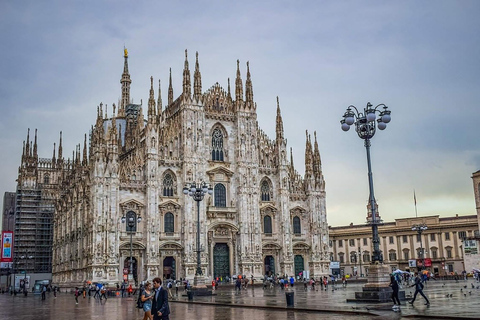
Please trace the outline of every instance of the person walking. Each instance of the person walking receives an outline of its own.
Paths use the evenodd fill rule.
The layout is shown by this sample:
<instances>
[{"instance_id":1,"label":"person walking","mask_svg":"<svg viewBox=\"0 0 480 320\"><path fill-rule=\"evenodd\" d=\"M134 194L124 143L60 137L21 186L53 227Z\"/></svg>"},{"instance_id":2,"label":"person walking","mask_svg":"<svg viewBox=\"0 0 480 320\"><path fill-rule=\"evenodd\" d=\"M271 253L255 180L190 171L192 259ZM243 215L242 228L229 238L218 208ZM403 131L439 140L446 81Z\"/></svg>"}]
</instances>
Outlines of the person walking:
<instances>
[{"instance_id":1,"label":"person walking","mask_svg":"<svg viewBox=\"0 0 480 320\"><path fill-rule=\"evenodd\" d=\"M423 285L420 277L417 271L415 274L415 280L414 284L409 287L411 287L415 286L415 291L413 299L409 303L413 305L414 302L418 293L420 293L420 294L426 301L425 305L430 305L430 303L428 299L424 293L423 292L424 285Z\"/></svg>"},{"instance_id":2,"label":"person walking","mask_svg":"<svg viewBox=\"0 0 480 320\"><path fill-rule=\"evenodd\" d=\"M126 291L125 282L122 282L121 289L121 296L122 298L125 297L126 292L124 291Z\"/></svg>"},{"instance_id":3,"label":"person walking","mask_svg":"<svg viewBox=\"0 0 480 320\"><path fill-rule=\"evenodd\" d=\"M399 285L397 281L394 276L392 274L390 279L391 281L389 286L392 288L392 299L394 304L392 308L395 311L399 310L401 304L398 296L399 290Z\"/></svg>"},{"instance_id":4,"label":"person walking","mask_svg":"<svg viewBox=\"0 0 480 320\"><path fill-rule=\"evenodd\" d=\"M153 316L153 320L169 320L170 310L168 300L168 294L166 290L161 286L162 281L159 277L153 278L153 285L155 292L152 305L152 309L151 311Z\"/></svg>"},{"instance_id":5,"label":"person walking","mask_svg":"<svg viewBox=\"0 0 480 320\"><path fill-rule=\"evenodd\" d=\"M101 301L103 296L105 299L106 301L107 299L107 294L106 296L107 288L104 286L106 285L102 286L101 291L100 289L101 295L100 294L100 299Z\"/></svg>"},{"instance_id":6,"label":"person walking","mask_svg":"<svg viewBox=\"0 0 480 320\"><path fill-rule=\"evenodd\" d=\"M53 288L54 299L55 298L57 297L57 293L56 295L57 291L57 287L55 285Z\"/></svg>"},{"instance_id":7,"label":"person walking","mask_svg":"<svg viewBox=\"0 0 480 320\"><path fill-rule=\"evenodd\" d=\"M46 300L46 293L47 289L46 286L43 286L41 295L42 299L42 300Z\"/></svg>"},{"instance_id":8,"label":"person walking","mask_svg":"<svg viewBox=\"0 0 480 320\"><path fill-rule=\"evenodd\" d=\"M175 280L175 288L176 296L178 296L178 290L180 285L180 281L179 280Z\"/></svg>"},{"instance_id":9,"label":"person walking","mask_svg":"<svg viewBox=\"0 0 480 320\"><path fill-rule=\"evenodd\" d=\"M79 291L78 287L75 287L75 293L74 291L75 299L76 304L78 304L78 301Z\"/></svg>"},{"instance_id":10,"label":"person walking","mask_svg":"<svg viewBox=\"0 0 480 320\"><path fill-rule=\"evenodd\" d=\"M152 309L152 301L154 297L155 292L153 290L152 292L152 287L151 283L147 281L145 285L144 289L141 294L141 300L143 303L143 309L145 313L144 314L143 320L152 320L153 318L151 311Z\"/></svg>"}]
</instances>

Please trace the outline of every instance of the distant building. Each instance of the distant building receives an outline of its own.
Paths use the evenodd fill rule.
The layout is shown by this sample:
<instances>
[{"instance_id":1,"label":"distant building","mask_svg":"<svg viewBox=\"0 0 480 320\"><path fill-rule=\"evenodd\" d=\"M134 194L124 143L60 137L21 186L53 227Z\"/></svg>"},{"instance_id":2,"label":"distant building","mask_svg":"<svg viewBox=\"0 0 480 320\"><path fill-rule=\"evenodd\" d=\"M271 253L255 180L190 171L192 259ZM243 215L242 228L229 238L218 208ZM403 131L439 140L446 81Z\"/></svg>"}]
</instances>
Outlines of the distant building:
<instances>
[{"instance_id":1,"label":"distant building","mask_svg":"<svg viewBox=\"0 0 480 320\"><path fill-rule=\"evenodd\" d=\"M14 229L14 221L15 207L16 193L14 192L6 192L4 193L3 202L3 209L2 214L3 212L2 223L2 231L13 231Z\"/></svg>"},{"instance_id":2,"label":"distant building","mask_svg":"<svg viewBox=\"0 0 480 320\"><path fill-rule=\"evenodd\" d=\"M464 255L465 267L468 273L475 269L480 271L480 206L480 170L472 174L473 188L475 201L478 223L477 227L473 235L466 238L464 248Z\"/></svg>"},{"instance_id":3,"label":"distant building","mask_svg":"<svg viewBox=\"0 0 480 320\"><path fill-rule=\"evenodd\" d=\"M478 228L477 216L458 216L441 218L437 216L418 217L397 219L393 222L385 222L379 226L380 248L382 252L384 263L388 265L392 271L396 269L416 271L416 267L409 267L409 259L421 263L421 248L424 249L425 268L435 274L442 275L456 273L461 274L465 269L463 259L463 240L474 235ZM352 225L347 226L329 227L331 261L339 261L341 273L356 275L367 275L372 253L372 228L367 225ZM424 223L428 228L419 235L417 231L413 231L411 227Z\"/></svg>"}]
</instances>

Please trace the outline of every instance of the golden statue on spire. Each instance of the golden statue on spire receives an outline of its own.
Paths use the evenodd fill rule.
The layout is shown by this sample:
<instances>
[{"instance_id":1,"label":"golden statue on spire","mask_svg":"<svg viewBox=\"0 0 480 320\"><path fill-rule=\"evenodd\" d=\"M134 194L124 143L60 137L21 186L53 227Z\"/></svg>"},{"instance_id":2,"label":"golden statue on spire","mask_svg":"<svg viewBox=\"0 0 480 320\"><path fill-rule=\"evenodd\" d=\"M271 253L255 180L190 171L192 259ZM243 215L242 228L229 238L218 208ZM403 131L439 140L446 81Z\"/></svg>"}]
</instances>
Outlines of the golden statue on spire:
<instances>
[{"instance_id":1,"label":"golden statue on spire","mask_svg":"<svg viewBox=\"0 0 480 320\"><path fill-rule=\"evenodd\" d=\"M128 57L128 53L127 48L124 47L124 57Z\"/></svg>"}]
</instances>

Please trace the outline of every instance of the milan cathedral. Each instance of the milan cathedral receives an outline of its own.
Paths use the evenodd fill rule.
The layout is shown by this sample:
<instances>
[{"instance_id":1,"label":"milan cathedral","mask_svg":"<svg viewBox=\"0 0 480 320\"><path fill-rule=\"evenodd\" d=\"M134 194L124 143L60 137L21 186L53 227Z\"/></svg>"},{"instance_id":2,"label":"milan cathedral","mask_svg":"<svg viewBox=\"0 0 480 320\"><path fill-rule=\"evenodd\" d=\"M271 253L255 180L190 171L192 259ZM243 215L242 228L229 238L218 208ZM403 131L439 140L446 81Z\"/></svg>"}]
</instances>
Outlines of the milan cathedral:
<instances>
[{"instance_id":1,"label":"milan cathedral","mask_svg":"<svg viewBox=\"0 0 480 320\"><path fill-rule=\"evenodd\" d=\"M18 187L24 189L36 184L47 186L45 193L54 205L53 223L52 275L54 284L66 287L81 285L87 280L112 284L122 282L131 267L134 281L138 282L156 277L194 279L197 265L197 250L201 250L200 265L203 275L209 278L231 276L239 274L260 277L266 274L295 275L309 273L310 277L329 275L328 227L326 218L325 187L316 135L312 138L307 131L305 151L305 173L302 177L295 169L291 147L289 158L279 103L277 97L276 135L273 141L259 128L248 62L244 87L238 60L233 94L230 90L230 80L226 91L217 83L203 93L197 52L192 84L186 50L183 74L183 90L175 100L170 70L167 105L163 107L159 80L156 100L152 78L145 120L142 104L133 104L130 95L131 80L128 65L128 53L125 48L123 72L121 79L121 99L109 109L101 103L97 108L97 118L82 148L78 144L70 159L64 159L61 134L58 149L54 146L52 159L39 159L37 153L37 134L34 145L27 139L19 172ZM197 226L197 206L192 198L183 194L182 188L200 180L209 184L214 191L200 202L200 248L196 248ZM134 224L122 223L130 218Z\"/></svg>"}]
</instances>

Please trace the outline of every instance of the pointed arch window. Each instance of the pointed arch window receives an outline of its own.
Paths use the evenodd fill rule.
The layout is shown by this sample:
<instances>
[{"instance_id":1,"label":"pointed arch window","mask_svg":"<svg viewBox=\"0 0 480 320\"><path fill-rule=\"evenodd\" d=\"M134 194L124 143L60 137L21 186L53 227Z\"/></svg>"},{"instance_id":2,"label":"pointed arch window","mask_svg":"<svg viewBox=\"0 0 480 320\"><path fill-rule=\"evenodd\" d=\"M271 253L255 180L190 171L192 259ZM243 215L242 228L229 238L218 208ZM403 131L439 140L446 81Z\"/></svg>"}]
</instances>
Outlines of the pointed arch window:
<instances>
[{"instance_id":1,"label":"pointed arch window","mask_svg":"<svg viewBox=\"0 0 480 320\"><path fill-rule=\"evenodd\" d=\"M297 235L301 234L301 227L300 218L297 216L296 215L293 219L293 230L295 235Z\"/></svg>"},{"instance_id":2,"label":"pointed arch window","mask_svg":"<svg viewBox=\"0 0 480 320\"><path fill-rule=\"evenodd\" d=\"M261 201L270 201L270 186L268 182L269 181L264 180L261 185Z\"/></svg>"},{"instance_id":3,"label":"pointed arch window","mask_svg":"<svg viewBox=\"0 0 480 320\"><path fill-rule=\"evenodd\" d=\"M268 215L267 214L264 218L264 233L267 234L272 234L272 220L270 216Z\"/></svg>"},{"instance_id":4,"label":"pointed arch window","mask_svg":"<svg viewBox=\"0 0 480 320\"><path fill-rule=\"evenodd\" d=\"M215 207L226 207L226 189L224 185L222 184L216 184L214 190L214 197Z\"/></svg>"},{"instance_id":5,"label":"pointed arch window","mask_svg":"<svg viewBox=\"0 0 480 320\"><path fill-rule=\"evenodd\" d=\"M213 130L212 137L212 160L215 161L224 161L223 140L223 135L220 129L218 128L217 128Z\"/></svg>"},{"instance_id":6,"label":"pointed arch window","mask_svg":"<svg viewBox=\"0 0 480 320\"><path fill-rule=\"evenodd\" d=\"M173 178L171 174L170 173L166 173L164 176L163 183L163 196L168 197L172 197L174 194L174 187Z\"/></svg>"},{"instance_id":7,"label":"pointed arch window","mask_svg":"<svg viewBox=\"0 0 480 320\"><path fill-rule=\"evenodd\" d=\"M50 178L48 174L47 173L44 177L44 182L43 180L44 184L49 184L50 182Z\"/></svg>"},{"instance_id":8,"label":"pointed arch window","mask_svg":"<svg viewBox=\"0 0 480 320\"><path fill-rule=\"evenodd\" d=\"M174 231L174 215L171 213L169 212L165 214L164 225L164 229L165 233L173 233Z\"/></svg>"}]
</instances>

